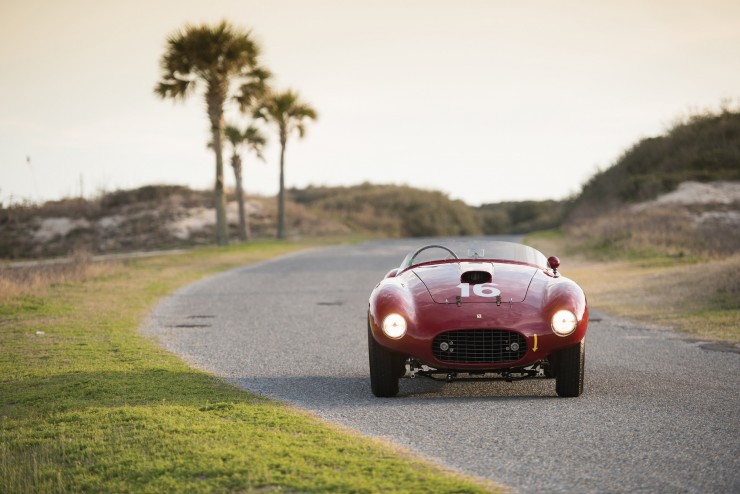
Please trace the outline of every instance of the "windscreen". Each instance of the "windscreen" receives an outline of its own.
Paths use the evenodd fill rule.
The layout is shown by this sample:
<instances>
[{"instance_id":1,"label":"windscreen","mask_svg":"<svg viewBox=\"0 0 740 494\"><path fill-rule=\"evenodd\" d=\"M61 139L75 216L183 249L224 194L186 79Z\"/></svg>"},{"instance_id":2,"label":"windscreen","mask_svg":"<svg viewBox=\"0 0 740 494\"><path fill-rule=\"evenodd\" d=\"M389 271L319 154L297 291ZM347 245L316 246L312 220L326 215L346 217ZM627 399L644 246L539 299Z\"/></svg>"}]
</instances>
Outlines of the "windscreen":
<instances>
[{"instance_id":1,"label":"windscreen","mask_svg":"<svg viewBox=\"0 0 740 494\"><path fill-rule=\"evenodd\" d=\"M442 242L437 244L421 245L406 256L401 266L402 270L414 265L428 262L459 259L468 261L473 260L508 261L524 263L543 268L547 268L547 258L536 249L522 244L499 241L482 241L478 240L469 242L464 241Z\"/></svg>"}]
</instances>

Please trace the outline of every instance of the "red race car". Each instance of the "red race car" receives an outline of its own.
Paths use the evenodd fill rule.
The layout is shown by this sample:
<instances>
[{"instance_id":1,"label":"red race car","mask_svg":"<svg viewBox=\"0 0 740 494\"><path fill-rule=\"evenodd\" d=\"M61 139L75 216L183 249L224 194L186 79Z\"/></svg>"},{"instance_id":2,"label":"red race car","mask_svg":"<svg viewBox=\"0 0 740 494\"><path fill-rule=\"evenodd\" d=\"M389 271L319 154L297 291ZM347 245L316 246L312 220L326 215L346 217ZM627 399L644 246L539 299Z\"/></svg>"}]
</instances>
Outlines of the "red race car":
<instances>
[{"instance_id":1,"label":"red race car","mask_svg":"<svg viewBox=\"0 0 740 494\"><path fill-rule=\"evenodd\" d=\"M408 254L399 268L392 269L372 292L369 302L368 321L369 361L372 393L379 398L397 396L400 378L421 376L447 381L482 379L511 381L528 378L555 378L557 395L564 397L576 397L582 393L584 381L585 339L588 323L587 297L578 285L558 272L560 263L557 257L547 258L534 248L510 242L472 241L466 242L423 246Z\"/></svg>"}]
</instances>

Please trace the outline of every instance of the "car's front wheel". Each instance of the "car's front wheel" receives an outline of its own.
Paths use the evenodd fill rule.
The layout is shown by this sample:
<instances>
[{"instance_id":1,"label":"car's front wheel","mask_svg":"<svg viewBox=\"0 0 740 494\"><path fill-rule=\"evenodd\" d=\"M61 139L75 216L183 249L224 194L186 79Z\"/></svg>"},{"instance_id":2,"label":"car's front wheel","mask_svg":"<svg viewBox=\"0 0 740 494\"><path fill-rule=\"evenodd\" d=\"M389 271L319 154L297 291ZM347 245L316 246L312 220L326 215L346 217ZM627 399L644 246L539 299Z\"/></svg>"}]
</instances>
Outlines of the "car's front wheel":
<instances>
[{"instance_id":1,"label":"car's front wheel","mask_svg":"<svg viewBox=\"0 0 740 494\"><path fill-rule=\"evenodd\" d=\"M585 337L580 343L574 346L558 351L553 362L554 366L556 381L556 391L559 397L577 397L583 392L585 363Z\"/></svg>"},{"instance_id":2,"label":"car's front wheel","mask_svg":"<svg viewBox=\"0 0 740 494\"><path fill-rule=\"evenodd\" d=\"M399 390L399 378L402 374L400 369L405 369L405 359L399 355L389 351L377 343L372 334L368 319L368 345L371 388L373 394L377 397L393 397L397 395Z\"/></svg>"}]
</instances>

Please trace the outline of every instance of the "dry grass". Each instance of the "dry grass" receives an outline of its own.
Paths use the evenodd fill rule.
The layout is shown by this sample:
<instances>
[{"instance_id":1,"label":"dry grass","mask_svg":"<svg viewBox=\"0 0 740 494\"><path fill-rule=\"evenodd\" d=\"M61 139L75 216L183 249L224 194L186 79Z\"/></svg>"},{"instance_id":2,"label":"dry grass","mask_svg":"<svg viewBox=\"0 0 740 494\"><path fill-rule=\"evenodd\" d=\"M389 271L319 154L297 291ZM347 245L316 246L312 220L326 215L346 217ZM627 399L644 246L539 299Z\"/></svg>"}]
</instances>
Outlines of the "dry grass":
<instances>
[{"instance_id":1,"label":"dry grass","mask_svg":"<svg viewBox=\"0 0 740 494\"><path fill-rule=\"evenodd\" d=\"M89 255L82 253L77 253L67 261L54 264L45 264L23 267L12 267L6 266L0 267L0 304L6 303L11 300L29 296L37 295L56 285L82 282L98 278L103 276L120 272L123 266L117 262L93 262Z\"/></svg>"},{"instance_id":2,"label":"dry grass","mask_svg":"<svg viewBox=\"0 0 740 494\"><path fill-rule=\"evenodd\" d=\"M728 206L693 206L667 205L641 210L622 210L609 213L567 227L568 234L579 239L592 253L617 254L639 254L653 256L657 253L678 256L724 257L735 253L740 242L740 228L731 212L740 209L737 204Z\"/></svg>"},{"instance_id":3,"label":"dry grass","mask_svg":"<svg viewBox=\"0 0 740 494\"><path fill-rule=\"evenodd\" d=\"M590 258L582 254L569 255L573 250L573 245L562 237L550 238L534 236L526 240L548 255L561 255L563 259L562 273L576 281L586 290L590 306L614 314L669 327L702 338L740 342L740 254L705 259L669 257L637 258L612 261Z\"/></svg>"}]
</instances>

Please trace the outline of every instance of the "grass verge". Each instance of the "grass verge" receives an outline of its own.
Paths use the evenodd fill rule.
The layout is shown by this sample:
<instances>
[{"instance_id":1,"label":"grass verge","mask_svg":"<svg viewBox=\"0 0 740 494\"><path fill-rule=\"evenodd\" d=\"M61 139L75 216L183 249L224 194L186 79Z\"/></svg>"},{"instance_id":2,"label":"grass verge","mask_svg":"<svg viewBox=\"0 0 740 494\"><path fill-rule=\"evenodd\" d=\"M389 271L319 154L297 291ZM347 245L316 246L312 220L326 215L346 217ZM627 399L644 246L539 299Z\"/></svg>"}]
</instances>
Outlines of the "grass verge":
<instances>
[{"instance_id":1,"label":"grass verge","mask_svg":"<svg viewBox=\"0 0 740 494\"><path fill-rule=\"evenodd\" d=\"M79 277L64 277L37 286L34 293L20 292L0 300L0 492L490 492L494 486L452 473L388 445L343 430L280 403L255 396L191 368L138 333L138 326L156 300L182 285L221 270L266 259L310 246L310 243L260 242L220 249L198 249L182 255L121 262Z\"/></svg>"},{"instance_id":2,"label":"grass verge","mask_svg":"<svg viewBox=\"0 0 740 494\"><path fill-rule=\"evenodd\" d=\"M740 343L740 254L714 258L680 255L670 255L654 250L605 249L601 246L574 241L557 232L543 232L527 236L525 241L548 255L559 254L563 260L562 273L582 285L591 306L618 315L650 323L668 326L694 337Z\"/></svg>"}]
</instances>

